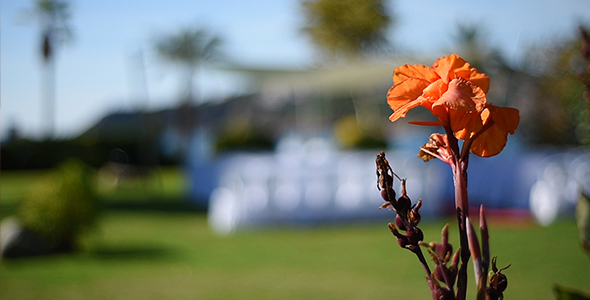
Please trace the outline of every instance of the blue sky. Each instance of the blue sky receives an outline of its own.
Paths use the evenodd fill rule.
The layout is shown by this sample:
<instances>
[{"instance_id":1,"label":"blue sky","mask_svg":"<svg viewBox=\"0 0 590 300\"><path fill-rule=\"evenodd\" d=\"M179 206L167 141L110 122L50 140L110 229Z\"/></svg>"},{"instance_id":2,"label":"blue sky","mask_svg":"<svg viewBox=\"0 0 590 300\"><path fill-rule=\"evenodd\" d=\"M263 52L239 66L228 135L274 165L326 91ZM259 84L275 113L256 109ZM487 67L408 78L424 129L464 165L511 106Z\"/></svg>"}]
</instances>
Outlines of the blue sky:
<instances>
[{"instance_id":1,"label":"blue sky","mask_svg":"<svg viewBox=\"0 0 590 300\"><path fill-rule=\"evenodd\" d=\"M148 93L148 108L153 109L175 105L178 93L178 75L175 70L159 61L152 51L152 41L160 34L170 33L187 26L206 27L223 38L223 51L228 59L244 65L265 67L272 66L299 67L313 64L316 57L309 40L298 31L303 23L298 0L203 1L199 0L125 1L106 0L98 1L71 1L74 40L60 49L57 60L56 129L58 136L69 136L81 133L109 112L132 109L146 104L138 101L144 90L137 78L140 52L142 53ZM576 34L576 28L579 23L590 24L590 1L586 0L457 1L397 0L390 3L398 24L391 32L391 40L402 49L435 58L453 50L452 36L457 22L479 23L487 33L487 42L505 52L508 57L516 61L522 56L524 47L533 43ZM0 4L0 92L1 106L0 127L2 136L13 123L25 136L38 137L43 131L41 89L41 64L38 53L39 28L33 19L24 12L32 7L33 1L3 0ZM243 83L229 75L213 71L201 72L197 83L203 96L227 95L243 88Z\"/></svg>"}]
</instances>

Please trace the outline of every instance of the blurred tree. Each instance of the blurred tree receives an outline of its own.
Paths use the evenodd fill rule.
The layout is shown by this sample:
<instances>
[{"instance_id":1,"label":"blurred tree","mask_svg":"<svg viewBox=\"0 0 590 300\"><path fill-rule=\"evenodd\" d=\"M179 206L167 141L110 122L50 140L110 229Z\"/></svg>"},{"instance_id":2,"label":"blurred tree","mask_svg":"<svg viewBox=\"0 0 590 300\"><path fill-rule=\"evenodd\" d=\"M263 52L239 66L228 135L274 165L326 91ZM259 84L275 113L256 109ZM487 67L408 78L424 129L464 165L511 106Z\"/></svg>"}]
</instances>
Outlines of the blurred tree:
<instances>
[{"instance_id":1,"label":"blurred tree","mask_svg":"<svg viewBox=\"0 0 590 300\"><path fill-rule=\"evenodd\" d=\"M455 43L458 50L450 52L456 52L470 63L471 66L481 71L485 70L484 64L488 58L493 52L487 44L484 35L484 30L476 24L468 23L458 23L456 27L456 31L453 36L454 43Z\"/></svg>"},{"instance_id":2,"label":"blurred tree","mask_svg":"<svg viewBox=\"0 0 590 300\"><path fill-rule=\"evenodd\" d=\"M381 50L388 46L386 31L393 22L387 12L384 0L303 0L302 5L305 16L306 24L303 29L317 46L332 58L343 57L347 59L359 57L368 53Z\"/></svg>"},{"instance_id":3,"label":"blurred tree","mask_svg":"<svg viewBox=\"0 0 590 300\"><path fill-rule=\"evenodd\" d=\"M35 0L34 14L38 19L41 29L41 35L40 52L43 61L44 75L43 81L44 87L43 95L44 99L44 106L42 110L46 122L45 127L47 138L52 138L54 130L55 108L55 58L57 49L59 44L71 38L71 32L68 23L70 16L69 6L66 1L56 0Z\"/></svg>"},{"instance_id":4,"label":"blurred tree","mask_svg":"<svg viewBox=\"0 0 590 300\"><path fill-rule=\"evenodd\" d=\"M219 55L220 38L210 34L206 31L202 29L185 28L178 33L167 36L160 37L155 44L155 48L159 56L171 63L180 65L185 70L186 92L183 101L186 105L193 101L194 93L193 88L193 82L198 70L202 63L216 59Z\"/></svg>"},{"instance_id":5,"label":"blurred tree","mask_svg":"<svg viewBox=\"0 0 590 300\"><path fill-rule=\"evenodd\" d=\"M536 138L531 142L545 144L570 145L590 145L590 117L585 108L586 104L583 94L585 89L580 79L580 75L586 68L585 62L580 52L583 40L578 35L576 38L562 39L562 41L551 41L544 45L533 47L529 50L523 69L537 79L537 92L530 95L534 100L529 108L535 116L534 130Z\"/></svg>"},{"instance_id":6,"label":"blurred tree","mask_svg":"<svg viewBox=\"0 0 590 300\"><path fill-rule=\"evenodd\" d=\"M210 150L210 140L207 116L203 112L203 106L197 107L194 104L194 88L193 83L199 67L205 62L213 61L220 57L220 52L219 48L221 41L219 37L212 35L203 29L185 28L175 34L161 37L155 42L155 48L160 57L168 62L179 65L184 71L184 76L186 83L184 97L181 92L181 104L176 116L176 129L182 137L178 145L177 153L178 157L187 157L191 145L191 141L197 139L203 157L209 156ZM197 137L194 136L196 127L198 126Z\"/></svg>"}]
</instances>

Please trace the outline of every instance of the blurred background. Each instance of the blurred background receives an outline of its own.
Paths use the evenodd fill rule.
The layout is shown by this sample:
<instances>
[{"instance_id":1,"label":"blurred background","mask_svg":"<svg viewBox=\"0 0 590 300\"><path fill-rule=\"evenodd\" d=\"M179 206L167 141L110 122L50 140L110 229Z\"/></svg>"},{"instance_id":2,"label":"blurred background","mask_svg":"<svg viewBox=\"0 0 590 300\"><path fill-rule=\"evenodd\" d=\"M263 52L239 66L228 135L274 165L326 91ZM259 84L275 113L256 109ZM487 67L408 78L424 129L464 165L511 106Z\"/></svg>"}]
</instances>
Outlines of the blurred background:
<instances>
[{"instance_id":1,"label":"blurred background","mask_svg":"<svg viewBox=\"0 0 590 300\"><path fill-rule=\"evenodd\" d=\"M414 292L416 299L430 299L418 262L407 258L386 229L395 213L376 209L383 203L376 188L375 157L383 149L398 176L408 178L408 194L415 202L422 197L425 240L437 240L441 227L452 220L454 196L450 169L438 160L425 163L415 156L433 129L387 120L392 112L385 101L394 68L407 63L430 65L438 58L455 52L491 78L488 102L520 109L520 126L500 155L485 159L471 156L469 190L472 206L486 205L490 219L492 252L501 264L513 266L505 272L512 283L505 295L522 299L555 299L562 288L590 292L590 263L579 244L574 212L579 199L590 194L590 74L581 32L590 29L590 3L583 0L551 1L456 1L452 2L359 0L211 1L125 1L3 0L0 4L1 152L0 299L303 299L352 299L403 298ZM407 120L428 119L427 110L410 111Z\"/></svg>"}]
</instances>

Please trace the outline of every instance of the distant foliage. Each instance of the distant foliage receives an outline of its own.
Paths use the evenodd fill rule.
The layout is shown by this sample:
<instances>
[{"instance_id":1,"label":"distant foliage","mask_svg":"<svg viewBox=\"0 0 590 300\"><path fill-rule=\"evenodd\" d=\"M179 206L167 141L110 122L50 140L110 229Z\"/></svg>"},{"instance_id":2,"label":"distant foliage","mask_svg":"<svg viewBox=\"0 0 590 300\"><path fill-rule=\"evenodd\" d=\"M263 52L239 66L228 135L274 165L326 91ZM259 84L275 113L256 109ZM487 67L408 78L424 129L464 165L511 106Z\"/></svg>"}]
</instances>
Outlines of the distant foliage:
<instances>
[{"instance_id":1,"label":"distant foliage","mask_svg":"<svg viewBox=\"0 0 590 300\"><path fill-rule=\"evenodd\" d=\"M357 57L372 51L383 49L387 44L386 31L392 23L392 18L387 14L384 0L350 0L346 1L332 0L307 0L302 3L306 24L303 30L310 36L314 43L332 57Z\"/></svg>"},{"instance_id":2,"label":"distant foliage","mask_svg":"<svg viewBox=\"0 0 590 300\"><path fill-rule=\"evenodd\" d=\"M536 134L536 139L530 142L541 144L570 145L590 145L590 116L587 112L584 96L584 86L580 80L580 76L584 72L586 65L580 53L582 46L581 37L559 41L553 40L549 43L531 48L524 66L527 72L539 79L538 92L533 95L536 105L529 107L536 120L533 130Z\"/></svg>"},{"instance_id":3,"label":"distant foliage","mask_svg":"<svg viewBox=\"0 0 590 300\"><path fill-rule=\"evenodd\" d=\"M341 118L336 121L334 130L336 139L343 148L348 149L381 149L387 147L385 140L378 128L371 128L371 130L363 130L357 120L356 115L349 115Z\"/></svg>"},{"instance_id":4,"label":"distant foliage","mask_svg":"<svg viewBox=\"0 0 590 300\"><path fill-rule=\"evenodd\" d=\"M37 233L54 247L59 248L71 249L80 235L90 230L95 226L99 212L98 202L92 187L93 178L89 168L78 160L70 160L60 165L50 176L47 180L32 185L32 189L26 197L22 200L19 215L24 227Z\"/></svg>"}]
</instances>

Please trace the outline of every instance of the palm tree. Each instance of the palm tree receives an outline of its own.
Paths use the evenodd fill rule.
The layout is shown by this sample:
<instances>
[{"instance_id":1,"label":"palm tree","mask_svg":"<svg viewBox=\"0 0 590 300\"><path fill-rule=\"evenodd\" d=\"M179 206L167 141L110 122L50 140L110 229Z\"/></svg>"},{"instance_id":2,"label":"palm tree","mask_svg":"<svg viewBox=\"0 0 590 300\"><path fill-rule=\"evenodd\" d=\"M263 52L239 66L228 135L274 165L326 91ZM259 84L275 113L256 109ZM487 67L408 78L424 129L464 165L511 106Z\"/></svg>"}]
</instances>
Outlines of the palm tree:
<instances>
[{"instance_id":1,"label":"palm tree","mask_svg":"<svg viewBox=\"0 0 590 300\"><path fill-rule=\"evenodd\" d=\"M67 2L59 0L36 0L35 4L34 13L40 23L41 31L41 53L43 64L43 78L44 92L43 90L44 105L42 111L45 121L46 138L50 138L54 135L55 111L55 54L59 44L71 37L68 22L70 18L69 6Z\"/></svg>"},{"instance_id":2,"label":"palm tree","mask_svg":"<svg viewBox=\"0 0 590 300\"><path fill-rule=\"evenodd\" d=\"M220 38L210 34L203 29L185 28L177 33L168 36L164 36L157 40L155 44L155 49L161 58L170 63L178 65L184 69L185 73L186 87L185 97L181 95L181 104L177 113L176 128L182 137L182 141L179 146L179 155L182 157L186 156L190 147L191 136L193 136L195 127L199 126L197 133L202 140L199 143L206 147L210 148L210 144L202 141L207 141L208 133L206 115L203 111L203 107L195 107L193 103L193 83L199 67L205 62L209 62L215 60L220 54L219 50Z\"/></svg>"},{"instance_id":3,"label":"palm tree","mask_svg":"<svg viewBox=\"0 0 590 300\"><path fill-rule=\"evenodd\" d=\"M186 105L193 101L193 83L198 69L203 62L207 62L215 60L219 55L220 38L210 34L206 31L202 29L186 28L175 34L159 38L156 42L155 48L160 57L171 63L180 65L185 70L186 91L183 101Z\"/></svg>"}]
</instances>

